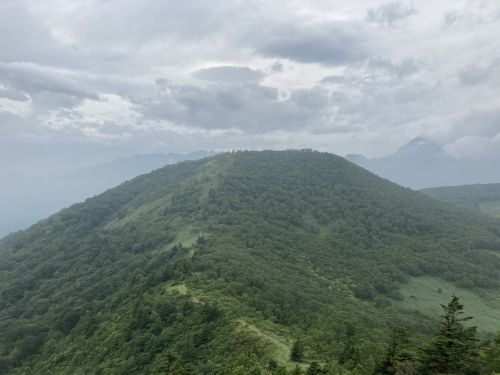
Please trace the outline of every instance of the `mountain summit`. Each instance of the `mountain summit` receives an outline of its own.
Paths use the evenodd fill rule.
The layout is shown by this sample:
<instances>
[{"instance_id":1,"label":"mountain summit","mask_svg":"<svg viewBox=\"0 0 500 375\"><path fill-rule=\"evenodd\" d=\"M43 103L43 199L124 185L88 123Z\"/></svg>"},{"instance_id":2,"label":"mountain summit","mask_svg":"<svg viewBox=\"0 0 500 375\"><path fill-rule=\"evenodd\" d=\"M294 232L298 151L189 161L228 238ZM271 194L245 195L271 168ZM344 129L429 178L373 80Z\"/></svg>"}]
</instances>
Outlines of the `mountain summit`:
<instances>
[{"instance_id":1,"label":"mountain summit","mask_svg":"<svg viewBox=\"0 0 500 375\"><path fill-rule=\"evenodd\" d=\"M436 325L416 291L408 294L408 285L431 285L429 290L418 288L420 294L446 300L449 289L462 291L476 301L499 298L500 232L497 220L458 209L388 182L335 155L308 151L229 153L168 166L132 180L91 199L64 210L27 230L7 237L0 244L0 369L11 374L78 373L258 374L280 365L292 368L300 361L315 361L357 370L359 374L371 373L374 364L385 354L379 345L390 328L398 325L425 338ZM482 330L500 329L500 321L483 306Z\"/></svg>"},{"instance_id":2,"label":"mountain summit","mask_svg":"<svg viewBox=\"0 0 500 375\"><path fill-rule=\"evenodd\" d=\"M400 148L395 154L399 156L414 157L422 157L437 156L445 153L440 146L433 142L425 138L421 137L417 137L412 140Z\"/></svg>"},{"instance_id":3,"label":"mountain summit","mask_svg":"<svg viewBox=\"0 0 500 375\"><path fill-rule=\"evenodd\" d=\"M346 155L347 159L380 176L407 187L418 189L441 186L460 185L482 183L491 183L500 181L500 176L497 159L459 159L449 155L437 144L425 138L417 137L400 148L392 154L386 156L374 158L367 158L361 155Z\"/></svg>"}]
</instances>

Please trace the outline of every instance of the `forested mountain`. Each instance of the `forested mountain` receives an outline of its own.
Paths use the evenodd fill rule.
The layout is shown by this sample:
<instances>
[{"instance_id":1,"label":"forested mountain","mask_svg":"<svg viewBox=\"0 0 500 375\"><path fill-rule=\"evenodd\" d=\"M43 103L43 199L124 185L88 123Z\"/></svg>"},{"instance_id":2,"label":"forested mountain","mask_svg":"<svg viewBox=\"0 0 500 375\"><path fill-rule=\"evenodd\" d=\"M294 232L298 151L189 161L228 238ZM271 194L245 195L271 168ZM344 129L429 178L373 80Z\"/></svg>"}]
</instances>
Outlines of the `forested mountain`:
<instances>
[{"instance_id":1,"label":"forested mountain","mask_svg":"<svg viewBox=\"0 0 500 375\"><path fill-rule=\"evenodd\" d=\"M479 183L493 183L500 182L499 159L494 157L476 159L456 158L449 155L438 145L427 139L418 137L403 146L393 154L374 158L367 158L362 155L346 155L347 159L380 176L407 187L418 189L441 186L461 185Z\"/></svg>"},{"instance_id":2,"label":"forested mountain","mask_svg":"<svg viewBox=\"0 0 500 375\"><path fill-rule=\"evenodd\" d=\"M500 329L500 252L500 221L457 208L388 182L335 155L308 151L225 153L206 159L179 163L136 178L83 203L68 208L24 231L9 236L0 242L0 369L8 374L286 374L288 370L297 373L309 366L308 374L372 374L386 356L388 338L392 329L411 332L410 347L412 351L438 331L438 313L429 313L424 302L430 297L444 304L449 301L450 291L463 293L474 312L482 337ZM432 358L441 343L435 338L423 352L422 358ZM409 292L414 285L430 285L429 290L421 287L415 292ZM454 327L473 343L472 334ZM461 310L456 303L448 309Z\"/></svg>"},{"instance_id":3,"label":"forested mountain","mask_svg":"<svg viewBox=\"0 0 500 375\"><path fill-rule=\"evenodd\" d=\"M450 203L469 209L482 212L491 216L500 217L500 184L474 184L476 185L452 186L448 187L432 188L421 190L426 194L438 200Z\"/></svg>"},{"instance_id":4,"label":"forested mountain","mask_svg":"<svg viewBox=\"0 0 500 375\"><path fill-rule=\"evenodd\" d=\"M162 153L136 155L90 166L76 169L70 172L53 175L44 175L42 170L36 175L27 175L11 173L0 175L0 238L15 230L24 229L63 208L105 191L141 174L150 172L163 166L185 160L194 160L214 154L206 151L198 151L188 154Z\"/></svg>"}]
</instances>

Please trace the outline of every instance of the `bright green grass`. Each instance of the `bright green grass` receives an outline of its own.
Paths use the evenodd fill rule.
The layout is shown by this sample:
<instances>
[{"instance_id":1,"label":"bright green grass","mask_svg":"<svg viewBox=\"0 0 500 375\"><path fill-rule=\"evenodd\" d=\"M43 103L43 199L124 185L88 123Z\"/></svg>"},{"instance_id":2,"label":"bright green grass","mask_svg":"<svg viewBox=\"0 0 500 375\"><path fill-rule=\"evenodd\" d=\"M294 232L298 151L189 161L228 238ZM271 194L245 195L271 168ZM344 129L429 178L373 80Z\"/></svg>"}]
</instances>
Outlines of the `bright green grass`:
<instances>
[{"instance_id":1,"label":"bright green grass","mask_svg":"<svg viewBox=\"0 0 500 375\"><path fill-rule=\"evenodd\" d=\"M165 246L157 249L156 252L167 252L171 250L175 245L180 244L185 248L191 249L189 251L191 258L194 254L195 250L193 246L197 241L200 236L204 236L207 235L201 232L201 231L190 224L189 224L181 228L180 227L175 239Z\"/></svg>"},{"instance_id":2,"label":"bright green grass","mask_svg":"<svg viewBox=\"0 0 500 375\"><path fill-rule=\"evenodd\" d=\"M267 332L248 322L242 319L237 320L241 325L241 329L242 329L262 339L269 344L270 348L269 349L271 354L273 358L283 365L286 365L289 361L291 347L291 343L286 339L282 338L271 332Z\"/></svg>"},{"instance_id":3,"label":"bright green grass","mask_svg":"<svg viewBox=\"0 0 500 375\"><path fill-rule=\"evenodd\" d=\"M285 366L288 370L292 370L298 365L305 370L309 365L306 363L301 363L290 361L290 354L293 343L292 340L277 333L255 325L248 322L242 319L238 319L238 323L240 323L240 329L241 329L253 335L258 337L268 344L268 349L271 357L277 361L280 365Z\"/></svg>"},{"instance_id":4,"label":"bright green grass","mask_svg":"<svg viewBox=\"0 0 500 375\"><path fill-rule=\"evenodd\" d=\"M489 215L500 218L500 201L492 201L488 202L480 202L478 206L481 211L482 212Z\"/></svg>"},{"instance_id":5,"label":"bright green grass","mask_svg":"<svg viewBox=\"0 0 500 375\"><path fill-rule=\"evenodd\" d=\"M124 226L128 223L132 223L135 221L140 221L142 217L147 217L153 215L154 213L164 209L165 207L169 207L171 203L172 195L174 194L170 193L157 200L152 202L147 203L135 208L129 210L126 216L122 218L113 220L106 224L105 228L109 230L116 229Z\"/></svg>"},{"instance_id":6,"label":"bright green grass","mask_svg":"<svg viewBox=\"0 0 500 375\"><path fill-rule=\"evenodd\" d=\"M448 303L452 295L458 296L464 306L465 314L469 316L473 316L472 324L477 325L480 331L495 332L500 331L500 292L492 293L488 296L481 296L469 290L459 288L449 283L436 278L427 277L415 277L401 287L400 292L405 298L401 301L396 302L400 307L421 312L426 315L437 318L441 315L442 311L440 305Z\"/></svg>"},{"instance_id":7,"label":"bright green grass","mask_svg":"<svg viewBox=\"0 0 500 375\"><path fill-rule=\"evenodd\" d=\"M187 285L183 283L179 284L175 284L167 283L164 287L165 291L169 293L178 293L181 295L189 295L192 301L197 304L204 304L204 303L200 298L206 296L202 296L200 292L195 290L189 289Z\"/></svg>"},{"instance_id":8,"label":"bright green grass","mask_svg":"<svg viewBox=\"0 0 500 375\"><path fill-rule=\"evenodd\" d=\"M181 284L177 284L171 285L173 284L168 284L165 286L165 290L168 292L176 292L182 295L186 295L188 294L188 290L187 286L183 283Z\"/></svg>"},{"instance_id":9,"label":"bright green grass","mask_svg":"<svg viewBox=\"0 0 500 375\"><path fill-rule=\"evenodd\" d=\"M125 217L111 221L106 225L106 229L114 229L135 221L141 221L141 217L162 216L165 209L171 205L172 199L174 192L171 192L158 199L141 205L130 210ZM221 173L220 167L212 160L206 162L204 166L198 171L198 173L182 182L176 187L176 190L181 190L185 187L195 184L201 187L199 199L204 200L208 198L209 191L217 186L219 173ZM178 241L175 243L181 243L184 245L183 241Z\"/></svg>"},{"instance_id":10,"label":"bright green grass","mask_svg":"<svg viewBox=\"0 0 500 375\"><path fill-rule=\"evenodd\" d=\"M178 244L180 243L183 247L188 248L192 247L196 242L198 238L200 235L200 231L192 226L193 225L187 225L181 230L179 232L176 237L176 238L173 242L173 244Z\"/></svg>"}]
</instances>

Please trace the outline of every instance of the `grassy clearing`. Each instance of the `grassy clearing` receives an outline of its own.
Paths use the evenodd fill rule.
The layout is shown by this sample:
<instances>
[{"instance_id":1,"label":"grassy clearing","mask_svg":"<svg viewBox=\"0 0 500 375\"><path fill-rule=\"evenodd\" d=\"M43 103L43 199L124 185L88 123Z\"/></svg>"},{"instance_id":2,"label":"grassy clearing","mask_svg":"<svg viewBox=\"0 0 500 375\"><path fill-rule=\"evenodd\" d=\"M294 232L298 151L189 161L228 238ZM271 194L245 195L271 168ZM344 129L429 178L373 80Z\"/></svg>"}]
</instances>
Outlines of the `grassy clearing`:
<instances>
[{"instance_id":1,"label":"grassy clearing","mask_svg":"<svg viewBox=\"0 0 500 375\"><path fill-rule=\"evenodd\" d=\"M206 163L203 168L200 172L197 177L197 181L201 184L202 188L200 196L202 200L208 199L209 193L210 190L216 188L219 182L218 179L219 175L222 171L220 166L216 162L215 160L211 160Z\"/></svg>"},{"instance_id":2,"label":"grassy clearing","mask_svg":"<svg viewBox=\"0 0 500 375\"><path fill-rule=\"evenodd\" d=\"M187 225L181 228L180 228L174 240L169 243L165 246L159 248L155 250L155 253L167 252L171 250L175 245L180 244L185 248L190 249L189 253L192 258L195 250L193 246L197 241L200 236L205 235L198 229L191 225Z\"/></svg>"},{"instance_id":3,"label":"grassy clearing","mask_svg":"<svg viewBox=\"0 0 500 375\"><path fill-rule=\"evenodd\" d=\"M126 216L120 219L116 219L108 223L105 228L111 230L125 225L131 222L141 221L144 217L154 217L163 216L163 211L171 205L174 194L173 190L160 198L131 209L128 211ZM201 200L208 199L209 191L217 186L219 174L221 173L221 167L213 160L206 162L194 176L187 178L176 186L174 190L181 190L194 184L199 186L201 188L199 198ZM180 240L175 243L182 243Z\"/></svg>"},{"instance_id":4,"label":"grassy clearing","mask_svg":"<svg viewBox=\"0 0 500 375\"><path fill-rule=\"evenodd\" d=\"M240 323L240 328L260 338L264 341L269 344L269 352L272 358L276 360L280 365L285 366L288 370L294 369L298 365L305 369L309 364L293 362L290 359L290 352L293 344L292 340L283 337L275 333L256 326L242 319L238 319L238 323Z\"/></svg>"},{"instance_id":5,"label":"grassy clearing","mask_svg":"<svg viewBox=\"0 0 500 375\"><path fill-rule=\"evenodd\" d=\"M404 299L395 303L401 307L410 310L415 310L437 319L443 313L440 305L448 303L452 295L458 296L464 305L465 313L474 317L472 324L477 325L480 331L495 332L500 331L500 292L492 293L487 296L481 296L470 290L459 288L449 283L433 277L415 277L401 287L400 291Z\"/></svg>"},{"instance_id":6,"label":"grassy clearing","mask_svg":"<svg viewBox=\"0 0 500 375\"><path fill-rule=\"evenodd\" d=\"M129 210L126 216L120 219L115 219L109 222L104 228L109 230L116 229L122 227L131 222L141 221L141 219L145 217L158 215L158 212L162 211L166 207L170 206L173 193L170 193L152 202L144 204L138 207Z\"/></svg>"},{"instance_id":7,"label":"grassy clearing","mask_svg":"<svg viewBox=\"0 0 500 375\"><path fill-rule=\"evenodd\" d=\"M200 235L200 231L192 226L193 225L188 225L186 226L180 230L175 239L173 242L174 245L180 243L183 247L188 248L192 247L196 242L198 238Z\"/></svg>"},{"instance_id":8,"label":"grassy clearing","mask_svg":"<svg viewBox=\"0 0 500 375\"><path fill-rule=\"evenodd\" d=\"M172 284L168 283L164 286L164 290L168 293L177 293L181 295L189 295L191 300L192 301L197 304L206 304L198 297L202 297L199 291L193 290L188 288L186 284L183 283L179 284Z\"/></svg>"},{"instance_id":9,"label":"grassy clearing","mask_svg":"<svg viewBox=\"0 0 500 375\"><path fill-rule=\"evenodd\" d=\"M188 289L186 285L184 284L177 284L173 285L167 285L165 286L165 290L168 292L176 292L182 295L187 295L188 293Z\"/></svg>"},{"instance_id":10,"label":"grassy clearing","mask_svg":"<svg viewBox=\"0 0 500 375\"><path fill-rule=\"evenodd\" d=\"M482 202L478 204L479 209L484 213L495 217L500 218L500 201L491 201L487 202Z\"/></svg>"}]
</instances>

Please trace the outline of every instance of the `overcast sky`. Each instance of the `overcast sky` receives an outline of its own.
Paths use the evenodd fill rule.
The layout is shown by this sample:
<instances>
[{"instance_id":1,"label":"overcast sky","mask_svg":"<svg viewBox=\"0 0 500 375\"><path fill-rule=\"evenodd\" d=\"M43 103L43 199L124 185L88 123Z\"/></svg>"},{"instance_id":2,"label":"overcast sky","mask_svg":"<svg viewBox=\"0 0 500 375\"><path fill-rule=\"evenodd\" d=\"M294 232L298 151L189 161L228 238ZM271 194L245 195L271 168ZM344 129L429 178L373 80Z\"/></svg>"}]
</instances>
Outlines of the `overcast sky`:
<instances>
[{"instance_id":1,"label":"overcast sky","mask_svg":"<svg viewBox=\"0 0 500 375\"><path fill-rule=\"evenodd\" d=\"M2 0L0 4L0 146L3 159L31 150L42 150L67 157L73 153L88 156L88 161L97 155L121 155L142 152L186 152L198 149L280 148L312 148L339 154L360 153L370 156L388 154L416 136L427 137L443 145L449 153L459 156L477 156L500 152L500 2L473 0L420 0L410 1L340 0L225 0L178 1L158 0L46 0L42 1Z\"/></svg>"}]
</instances>

